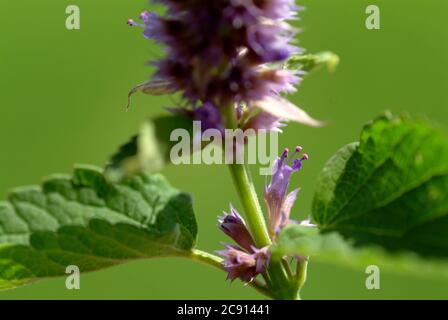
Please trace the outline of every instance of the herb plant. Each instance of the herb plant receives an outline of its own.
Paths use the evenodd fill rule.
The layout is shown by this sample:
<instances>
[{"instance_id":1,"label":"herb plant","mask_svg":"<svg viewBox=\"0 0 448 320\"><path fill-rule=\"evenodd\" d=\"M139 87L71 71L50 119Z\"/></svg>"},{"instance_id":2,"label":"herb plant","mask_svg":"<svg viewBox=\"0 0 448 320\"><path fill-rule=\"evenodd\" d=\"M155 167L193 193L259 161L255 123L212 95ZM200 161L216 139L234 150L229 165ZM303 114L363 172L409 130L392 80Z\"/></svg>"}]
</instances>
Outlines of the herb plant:
<instances>
[{"instance_id":1,"label":"herb plant","mask_svg":"<svg viewBox=\"0 0 448 320\"><path fill-rule=\"evenodd\" d=\"M67 265L77 265L82 272L97 270L135 259L172 256L188 258L217 268L225 272L229 281L243 281L265 296L276 299L299 299L306 277L308 259L313 259L351 266L379 265L386 269L427 274L448 275L448 138L445 132L423 120L404 115L383 114L363 127L358 141L344 146L327 162L319 177L309 220L295 222L289 218L299 189L289 185L291 176L306 168L307 155L299 145L279 153L264 187L253 185L246 163L235 161L245 143L232 140L230 148L222 148L231 161L227 165L243 208L230 207L218 221L219 228L232 240L214 254L196 248L197 227L190 195L172 187L158 171L171 161L172 142L169 135L176 129L192 130L192 121L200 121L202 130L215 129L224 137L228 129L280 132L288 121L313 126L324 125L287 100L285 95L294 91L305 74L322 65L334 70L339 58L331 52L308 54L293 44L297 31L287 22L296 17L299 9L292 0L159 0L167 9L163 16L145 11L140 14L140 22L129 20L128 25L142 28L144 37L164 45L165 57L151 62L157 69L150 79L129 92L129 109L132 95L138 92L155 95L166 94L175 96L180 102L165 116L145 121L139 132L118 150L104 169L84 165L76 167L71 177L56 175L45 180L41 186L15 189L0 206L0 289L14 288L39 278L63 275ZM263 213L261 198L267 208Z\"/></svg>"}]
</instances>

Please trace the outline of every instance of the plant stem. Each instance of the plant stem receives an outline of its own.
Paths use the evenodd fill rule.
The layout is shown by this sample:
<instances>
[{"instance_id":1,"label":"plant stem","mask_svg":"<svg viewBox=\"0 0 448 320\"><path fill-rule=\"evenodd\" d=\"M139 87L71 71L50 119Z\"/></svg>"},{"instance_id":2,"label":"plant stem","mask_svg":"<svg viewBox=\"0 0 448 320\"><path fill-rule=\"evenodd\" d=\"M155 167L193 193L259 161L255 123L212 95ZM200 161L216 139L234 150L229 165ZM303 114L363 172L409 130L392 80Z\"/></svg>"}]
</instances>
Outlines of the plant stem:
<instances>
[{"instance_id":1,"label":"plant stem","mask_svg":"<svg viewBox=\"0 0 448 320\"><path fill-rule=\"evenodd\" d=\"M239 198L244 208L249 228L254 239L256 245L260 248L272 245L266 225L262 210L253 184L249 176L248 170L245 164L232 163L229 166L234 183L236 187ZM273 292L274 297L279 298L287 299L291 297L291 286L286 273L280 261L271 260L268 272L271 281L270 286ZM224 114L226 118L228 128L233 129L237 129L235 110L233 106L227 106Z\"/></svg>"},{"instance_id":2,"label":"plant stem","mask_svg":"<svg viewBox=\"0 0 448 320\"><path fill-rule=\"evenodd\" d=\"M288 276L288 279L293 279L293 275L289 265L288 261L284 259L281 260L281 261L284 268Z\"/></svg>"},{"instance_id":3,"label":"plant stem","mask_svg":"<svg viewBox=\"0 0 448 320\"><path fill-rule=\"evenodd\" d=\"M239 198L243 206L247 219L248 224L256 245L260 248L271 245L271 241L267 229L261 208L259 203L257 194L251 181L245 164L240 164L232 162L229 166L232 177L236 187ZM227 125L230 129L237 129L236 116L234 107L231 105L225 108L225 114Z\"/></svg>"},{"instance_id":4,"label":"plant stem","mask_svg":"<svg viewBox=\"0 0 448 320\"><path fill-rule=\"evenodd\" d=\"M300 299L300 291L306 281L307 275L308 258L306 257L304 258L300 258L297 260L296 273L296 277L297 295L297 299Z\"/></svg>"},{"instance_id":5,"label":"plant stem","mask_svg":"<svg viewBox=\"0 0 448 320\"><path fill-rule=\"evenodd\" d=\"M217 268L222 271L223 270L222 263L223 259L219 257L204 251L197 249L192 249L190 253L184 256L198 262L206 264ZM271 292L267 289L265 285L256 280L253 281L248 284L262 294L270 298L273 298Z\"/></svg>"},{"instance_id":6,"label":"plant stem","mask_svg":"<svg viewBox=\"0 0 448 320\"><path fill-rule=\"evenodd\" d=\"M210 253L197 249L192 249L188 256L190 258L195 261L201 262L222 270L222 264L223 259Z\"/></svg>"},{"instance_id":7,"label":"plant stem","mask_svg":"<svg viewBox=\"0 0 448 320\"><path fill-rule=\"evenodd\" d=\"M248 224L256 245L260 248L271 245L271 241L268 233L257 195L247 173L246 168L244 164L230 164L229 166L233 180L237 188L237 192L246 214Z\"/></svg>"}]
</instances>

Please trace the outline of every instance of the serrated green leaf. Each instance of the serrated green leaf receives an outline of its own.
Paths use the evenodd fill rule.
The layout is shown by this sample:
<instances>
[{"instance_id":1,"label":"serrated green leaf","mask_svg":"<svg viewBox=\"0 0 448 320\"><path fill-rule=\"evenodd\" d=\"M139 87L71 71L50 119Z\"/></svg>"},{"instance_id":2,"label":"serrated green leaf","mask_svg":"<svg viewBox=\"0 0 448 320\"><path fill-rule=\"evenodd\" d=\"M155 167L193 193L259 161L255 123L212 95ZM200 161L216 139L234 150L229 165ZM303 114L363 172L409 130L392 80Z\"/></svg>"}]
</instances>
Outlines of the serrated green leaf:
<instances>
[{"instance_id":1,"label":"serrated green leaf","mask_svg":"<svg viewBox=\"0 0 448 320\"><path fill-rule=\"evenodd\" d=\"M294 225L289 225L282 230L277 240L277 244L273 249L273 257L280 257L285 255L292 256L297 255L310 257L311 261L318 261L352 268L364 272L367 266L374 265L378 266L381 270L396 273L406 273L424 276L439 276L448 277L448 261L445 259L425 259L412 252L391 253L378 246L373 246L355 247L351 241L343 238L339 233L335 232L321 234L317 228Z\"/></svg>"},{"instance_id":2,"label":"serrated green leaf","mask_svg":"<svg viewBox=\"0 0 448 320\"><path fill-rule=\"evenodd\" d=\"M133 137L125 144L121 146L117 152L111 158L106 168L105 174L108 179L112 181L119 181L124 178L142 172L156 172L161 170L166 163L170 161L170 151L172 146L178 142L170 140L171 132L176 129L184 129L191 133L192 129L192 121L186 117L174 115L170 115L148 120L143 123L140 129L139 134Z\"/></svg>"},{"instance_id":3,"label":"serrated green leaf","mask_svg":"<svg viewBox=\"0 0 448 320\"><path fill-rule=\"evenodd\" d=\"M73 178L62 176L54 176L46 180L41 187L30 187L15 189L10 195L8 201L0 203L0 289L12 288L37 278L64 275L67 265L77 265L82 272L100 269L135 259L179 255L189 252L195 245L197 229L190 196L171 187L161 175L137 175L118 184L109 183L97 168L86 166L80 166L75 169Z\"/></svg>"},{"instance_id":4,"label":"serrated green leaf","mask_svg":"<svg viewBox=\"0 0 448 320\"><path fill-rule=\"evenodd\" d=\"M346 237L353 239L356 245L373 244L395 251L411 251L427 256L448 257L448 136L440 130L432 127L426 122L412 119L404 116L396 117L385 115L368 124L362 131L359 143L348 145L341 149L325 166L318 181L313 207L313 219L323 231L338 231Z\"/></svg>"}]
</instances>

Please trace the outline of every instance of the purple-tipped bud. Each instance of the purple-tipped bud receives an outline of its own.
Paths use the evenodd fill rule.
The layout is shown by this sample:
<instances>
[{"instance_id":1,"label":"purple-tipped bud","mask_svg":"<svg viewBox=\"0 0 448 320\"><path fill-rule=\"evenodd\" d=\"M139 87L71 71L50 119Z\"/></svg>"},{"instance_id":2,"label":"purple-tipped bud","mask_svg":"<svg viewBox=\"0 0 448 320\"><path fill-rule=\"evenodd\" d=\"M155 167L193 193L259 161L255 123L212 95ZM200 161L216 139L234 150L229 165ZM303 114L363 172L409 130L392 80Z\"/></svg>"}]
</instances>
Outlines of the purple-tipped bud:
<instances>
[{"instance_id":1,"label":"purple-tipped bud","mask_svg":"<svg viewBox=\"0 0 448 320\"><path fill-rule=\"evenodd\" d=\"M229 245L225 245L227 249L217 252L224 257L223 266L224 270L228 272L227 280L228 279L232 281L238 278L245 282L250 282L259 274L265 271L269 263L270 254L267 248L259 249L254 248L255 253L250 254L235 246Z\"/></svg>"},{"instance_id":2,"label":"purple-tipped bud","mask_svg":"<svg viewBox=\"0 0 448 320\"><path fill-rule=\"evenodd\" d=\"M254 241L248 229L247 228L244 220L232 206L230 208L230 213L224 213L225 215L219 218L219 227L222 231L236 242L240 246L249 252L253 252Z\"/></svg>"},{"instance_id":3,"label":"purple-tipped bud","mask_svg":"<svg viewBox=\"0 0 448 320\"><path fill-rule=\"evenodd\" d=\"M287 191L292 173L296 172L302 168L302 162L308 159L308 155L305 154L300 158L292 160L298 153L302 151L302 147L297 146L294 153L288 160L288 153L286 148L278 159L274 167L275 172L273 174L270 184L265 187L264 198L268 210L269 220L269 226L271 237L275 238L276 234L288 223L291 209L295 201L298 192L298 188L287 195Z\"/></svg>"},{"instance_id":4,"label":"purple-tipped bud","mask_svg":"<svg viewBox=\"0 0 448 320\"><path fill-rule=\"evenodd\" d=\"M134 20L132 19L128 19L127 24L130 26L135 26L136 24Z\"/></svg>"}]
</instances>

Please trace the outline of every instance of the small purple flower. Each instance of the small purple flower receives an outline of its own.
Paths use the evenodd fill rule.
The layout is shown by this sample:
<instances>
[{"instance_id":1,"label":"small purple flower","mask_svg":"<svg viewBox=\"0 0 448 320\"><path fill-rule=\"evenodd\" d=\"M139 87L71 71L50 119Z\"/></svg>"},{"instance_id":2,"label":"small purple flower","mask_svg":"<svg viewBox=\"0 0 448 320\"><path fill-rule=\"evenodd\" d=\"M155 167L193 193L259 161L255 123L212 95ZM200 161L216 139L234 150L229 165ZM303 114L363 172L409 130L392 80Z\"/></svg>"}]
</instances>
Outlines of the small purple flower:
<instances>
[{"instance_id":1,"label":"small purple flower","mask_svg":"<svg viewBox=\"0 0 448 320\"><path fill-rule=\"evenodd\" d=\"M192 116L193 120L197 121L201 121L201 127L202 131L209 129L216 129L224 132L224 127L222 123L222 118L220 113L218 109L210 102L206 102L200 107L192 111Z\"/></svg>"},{"instance_id":2,"label":"small purple flower","mask_svg":"<svg viewBox=\"0 0 448 320\"><path fill-rule=\"evenodd\" d=\"M228 278L232 281L238 278L245 282L250 282L259 274L265 272L265 271L269 264L270 254L267 247L259 249L255 247L254 241L246 225L244 220L232 206L230 208L230 212L219 218L219 228L236 242L239 246L228 244L225 245L226 249L217 252L224 257L224 259L222 264L224 269L228 272Z\"/></svg>"},{"instance_id":3,"label":"small purple flower","mask_svg":"<svg viewBox=\"0 0 448 320\"><path fill-rule=\"evenodd\" d=\"M255 257L256 263L255 269L257 273L261 273L265 272L269 264L271 254L267 247L266 247L259 249L253 248L254 252L253 256Z\"/></svg>"},{"instance_id":4,"label":"small purple flower","mask_svg":"<svg viewBox=\"0 0 448 320\"><path fill-rule=\"evenodd\" d=\"M271 132L277 132L281 133L283 129L280 129L286 125L282 121L282 119L275 116L265 111L262 111L257 114L251 117L243 126L243 130L252 129L256 131L261 130L265 130Z\"/></svg>"},{"instance_id":5,"label":"small purple flower","mask_svg":"<svg viewBox=\"0 0 448 320\"><path fill-rule=\"evenodd\" d=\"M207 102L202 105L192 110L185 108L167 108L167 110L175 114L179 114L191 119L193 121L201 121L201 133L208 129L216 129L223 133L224 133L224 126L222 122L222 117L218 109L210 102Z\"/></svg>"},{"instance_id":6,"label":"small purple flower","mask_svg":"<svg viewBox=\"0 0 448 320\"><path fill-rule=\"evenodd\" d=\"M225 245L226 249L217 252L224 257L223 266L224 270L228 272L227 280L228 279L232 281L238 278L245 282L251 282L259 274L264 272L269 264L270 254L266 248L260 249L253 249L256 251L251 254L244 251L240 248L232 245Z\"/></svg>"},{"instance_id":7,"label":"small purple flower","mask_svg":"<svg viewBox=\"0 0 448 320\"><path fill-rule=\"evenodd\" d=\"M302 149L301 147L296 147L294 154L288 157L289 150L285 149L282 155L277 160L274 166L274 170L270 185L265 186L264 199L267 207L269 218L269 229L272 238L275 238L277 233L287 224L289 223L290 212L299 190L297 189L287 194L290 179L292 174L302 168L303 161L308 159L308 155L306 153L300 158L293 159Z\"/></svg>"},{"instance_id":8,"label":"small purple flower","mask_svg":"<svg viewBox=\"0 0 448 320\"><path fill-rule=\"evenodd\" d=\"M219 223L219 227L222 231L236 242L240 246L249 252L254 253L253 249L255 245L254 241L248 229L244 220L232 206L230 208L230 213L227 213L223 216L218 219Z\"/></svg>"},{"instance_id":9,"label":"small purple flower","mask_svg":"<svg viewBox=\"0 0 448 320\"><path fill-rule=\"evenodd\" d=\"M255 26L248 28L248 42L253 52L259 61L263 63L269 62L282 61L288 59L290 55L300 53L300 49L289 44L289 43L293 38L295 34L293 30L288 25L284 25L282 29L277 23L277 25L268 23ZM283 33L283 36L279 37L279 33Z\"/></svg>"},{"instance_id":10,"label":"small purple flower","mask_svg":"<svg viewBox=\"0 0 448 320\"><path fill-rule=\"evenodd\" d=\"M224 257L223 266L224 270L228 272L227 280L228 279L232 281L238 278L245 282L249 282L253 280L257 275L256 268L256 261L254 256L243 251L238 247L226 244L228 245L225 245L226 249L217 252Z\"/></svg>"}]
</instances>

